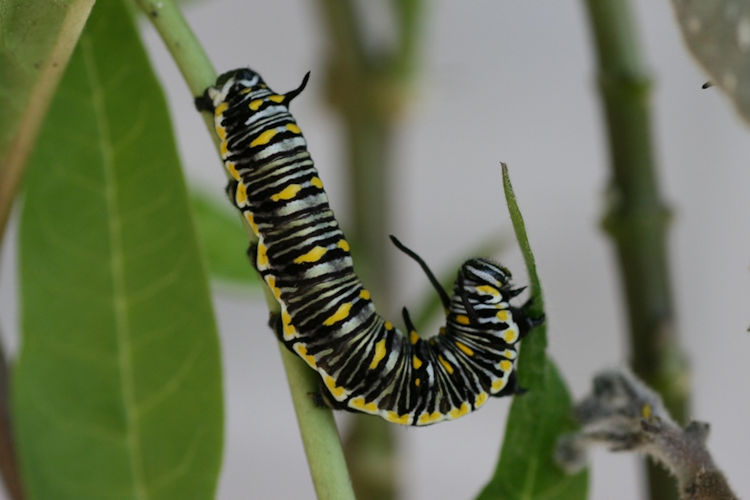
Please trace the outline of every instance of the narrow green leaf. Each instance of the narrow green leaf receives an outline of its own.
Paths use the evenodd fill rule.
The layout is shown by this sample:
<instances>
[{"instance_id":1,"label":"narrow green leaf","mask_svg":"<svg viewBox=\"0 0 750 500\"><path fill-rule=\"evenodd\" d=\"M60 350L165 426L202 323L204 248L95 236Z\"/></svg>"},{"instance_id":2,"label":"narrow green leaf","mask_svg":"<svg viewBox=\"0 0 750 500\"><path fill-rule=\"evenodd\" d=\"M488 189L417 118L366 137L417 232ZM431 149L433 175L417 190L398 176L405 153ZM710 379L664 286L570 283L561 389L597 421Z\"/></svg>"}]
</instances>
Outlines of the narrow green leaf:
<instances>
[{"instance_id":1,"label":"narrow green leaf","mask_svg":"<svg viewBox=\"0 0 750 500\"><path fill-rule=\"evenodd\" d=\"M165 103L127 10L119 0L97 3L51 107L29 170L20 238L23 337L21 353L13 377L13 409L23 475L29 498L77 499L205 499L214 497L220 463L223 413L218 341L208 292Z\"/></svg>"},{"instance_id":2,"label":"narrow green leaf","mask_svg":"<svg viewBox=\"0 0 750 500\"><path fill-rule=\"evenodd\" d=\"M520 385L528 389L528 393L514 399L512 403L499 460L493 476L477 498L481 500L504 499L543 500L583 500L587 497L588 479L586 470L574 475L568 475L554 462L554 452L558 436L573 429L570 395L555 365L545 354L546 342L546 324L533 330L523 341L518 363L518 372ZM506 166L503 164L503 183L507 204L514 230L526 264L533 303L528 310L532 317L540 315L544 309L541 285L537 275L534 257L530 247L523 219L514 194Z\"/></svg>"},{"instance_id":3,"label":"narrow green leaf","mask_svg":"<svg viewBox=\"0 0 750 500\"><path fill-rule=\"evenodd\" d=\"M238 216L236 210L230 210L226 200L218 200L202 191L198 190L192 190L190 195L198 232L211 276L216 279L247 285L259 285L260 283L247 255L243 250L248 246L248 240L242 222Z\"/></svg>"}]
</instances>

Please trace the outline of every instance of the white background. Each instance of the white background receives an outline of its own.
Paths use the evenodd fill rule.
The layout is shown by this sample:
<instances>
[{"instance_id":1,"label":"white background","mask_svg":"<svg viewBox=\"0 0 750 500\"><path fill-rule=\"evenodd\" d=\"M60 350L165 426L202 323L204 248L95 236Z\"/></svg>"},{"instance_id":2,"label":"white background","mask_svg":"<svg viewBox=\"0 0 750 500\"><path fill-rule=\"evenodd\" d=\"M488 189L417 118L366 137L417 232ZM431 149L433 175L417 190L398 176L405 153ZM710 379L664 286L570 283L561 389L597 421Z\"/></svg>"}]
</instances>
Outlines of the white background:
<instances>
[{"instance_id":1,"label":"white background","mask_svg":"<svg viewBox=\"0 0 750 500\"><path fill-rule=\"evenodd\" d=\"M500 187L499 161L508 162L545 288L551 351L576 398L587 392L592 375L600 369L623 364L627 358L623 308L611 245L599 229L608 169L605 135L595 83L593 53L581 1L450 1L427 2L420 77L411 96L409 110L396 134L394 180L390 200L399 216L390 228L441 270L490 233L511 234ZM705 78L685 51L667 2L639 0L635 4L644 51L654 76L654 131L662 192L674 211L669 250L680 335L692 364L693 416L711 423L710 448L740 497L750 493L750 438L746 364L750 347L748 298L750 158L750 134L717 90L700 91ZM225 363L226 439L219 499L314 498L275 340L265 326L266 310L260 297L217 288L216 307ZM272 87L282 92L295 87L306 70L313 70L309 87L295 103L295 111L339 217L347 222L341 131L336 118L322 102L324 37L316 3L297 0L258 1L218 0L187 3L184 11L219 71L249 65L261 72ZM454 422L423 429L397 429L405 499L460 499L475 496L494 468L509 400L493 400L479 412ZM174 65L152 28L143 24L150 55L168 92L182 158L192 182L213 188L220 197L224 178L209 136ZM601 451L593 455L591 499L640 499L634 458ZM0 276L0 326L12 351L17 347L16 240L12 233L3 249ZM402 289L394 303L412 304L428 285L417 265L400 255L394 256ZM514 244L500 258L525 283L521 258ZM387 30L373 29L374 40L385 38ZM383 14L370 3L370 17Z\"/></svg>"}]
</instances>

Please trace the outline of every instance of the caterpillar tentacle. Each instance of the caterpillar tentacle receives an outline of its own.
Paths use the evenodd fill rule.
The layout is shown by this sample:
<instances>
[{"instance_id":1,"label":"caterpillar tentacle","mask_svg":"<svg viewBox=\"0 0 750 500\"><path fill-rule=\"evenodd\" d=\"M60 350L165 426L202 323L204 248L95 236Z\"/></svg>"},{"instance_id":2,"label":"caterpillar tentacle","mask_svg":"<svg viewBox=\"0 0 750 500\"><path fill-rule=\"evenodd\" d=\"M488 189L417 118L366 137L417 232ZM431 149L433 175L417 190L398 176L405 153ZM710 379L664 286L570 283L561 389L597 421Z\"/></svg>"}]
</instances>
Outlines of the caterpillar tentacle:
<instances>
[{"instance_id":1,"label":"caterpillar tentacle","mask_svg":"<svg viewBox=\"0 0 750 500\"><path fill-rule=\"evenodd\" d=\"M280 305L280 311L269 320L280 341L320 374L321 391L312 399L327 406L376 415L395 423L419 426L457 418L482 406L489 397L522 393L516 382L515 365L519 340L536 322L526 316L525 309L512 306L509 300L517 293L510 286L511 272L488 260L479 258L466 261L459 270L451 295L444 291L422 258L392 237L394 244L417 261L435 287L446 309L446 323L437 335L425 340L418 335L405 308L403 314L408 331L406 335L378 314L370 294L354 272L349 246L331 210L323 184L309 154L304 137L289 110L289 104L305 87L307 75L298 88L283 95L273 92L257 73L249 69L239 69L225 73L195 101L199 109L214 112L216 131L221 140L221 156L231 180L226 192L259 239L249 252L252 262Z\"/></svg>"}]
</instances>

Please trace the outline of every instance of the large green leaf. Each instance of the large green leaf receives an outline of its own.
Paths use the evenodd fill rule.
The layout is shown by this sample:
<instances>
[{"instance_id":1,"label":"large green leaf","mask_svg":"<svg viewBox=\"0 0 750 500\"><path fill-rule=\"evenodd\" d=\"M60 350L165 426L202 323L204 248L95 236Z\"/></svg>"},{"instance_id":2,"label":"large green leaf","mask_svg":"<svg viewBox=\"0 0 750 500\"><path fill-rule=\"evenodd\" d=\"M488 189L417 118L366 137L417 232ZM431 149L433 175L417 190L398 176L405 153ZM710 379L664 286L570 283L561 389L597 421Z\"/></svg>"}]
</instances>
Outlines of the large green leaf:
<instances>
[{"instance_id":1,"label":"large green leaf","mask_svg":"<svg viewBox=\"0 0 750 500\"><path fill-rule=\"evenodd\" d=\"M117 0L97 3L53 102L30 165L21 228L22 351L13 375L13 411L23 475L29 498L58 499L157 499L212 498L216 487L222 447L222 392L218 342L207 286L164 99L151 70L128 10Z\"/></svg>"},{"instance_id":2,"label":"large green leaf","mask_svg":"<svg viewBox=\"0 0 750 500\"><path fill-rule=\"evenodd\" d=\"M518 364L519 385L528 389L528 393L514 398L509 415L499 460L492 478L479 495L478 500L502 499L545 500L582 500L586 498L588 483L587 471L568 476L554 461L554 453L558 437L573 429L571 401L568 391L557 369L545 353L547 342L546 324L533 330L522 343ZM510 216L527 267L533 304L528 313L533 317L540 315L544 310L543 296L534 258L527 236L524 222L513 191L507 169L503 165L503 183Z\"/></svg>"}]
</instances>

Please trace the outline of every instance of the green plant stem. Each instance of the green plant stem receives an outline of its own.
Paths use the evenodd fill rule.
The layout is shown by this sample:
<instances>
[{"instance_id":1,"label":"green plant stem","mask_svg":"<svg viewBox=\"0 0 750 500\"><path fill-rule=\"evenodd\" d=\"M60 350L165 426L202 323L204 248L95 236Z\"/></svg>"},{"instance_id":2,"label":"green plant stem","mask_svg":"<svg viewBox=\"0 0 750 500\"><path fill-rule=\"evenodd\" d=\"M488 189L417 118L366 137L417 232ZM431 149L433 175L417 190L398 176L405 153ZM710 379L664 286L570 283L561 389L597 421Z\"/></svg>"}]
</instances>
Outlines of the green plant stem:
<instances>
[{"instance_id":1,"label":"green plant stem","mask_svg":"<svg viewBox=\"0 0 750 500\"><path fill-rule=\"evenodd\" d=\"M63 20L59 27L59 31L46 60L41 61L36 79L27 99L27 105L21 116L17 130L4 157L0 159L0 245L1 245L14 200L18 191L27 164L27 160L33 146L51 100L93 5L95 0L73 0L68 7Z\"/></svg>"},{"instance_id":2,"label":"green plant stem","mask_svg":"<svg viewBox=\"0 0 750 500\"><path fill-rule=\"evenodd\" d=\"M336 426L331 411L315 407L308 393L317 389L317 375L280 344L285 369L314 485L319 498L340 500L354 499ZM216 80L216 73L208 57L173 0L135 0L139 6L150 19L166 44L193 95L199 95ZM272 314L280 312L279 305L268 288L264 287L266 301ZM213 117L208 113L203 113L206 125L216 145L220 142L214 131ZM251 241L256 238L247 224L246 228Z\"/></svg>"},{"instance_id":3,"label":"green plant stem","mask_svg":"<svg viewBox=\"0 0 750 500\"><path fill-rule=\"evenodd\" d=\"M310 394L319 390L319 377L299 357L292 353L281 344L279 344L282 360L285 368L301 434L316 493L319 499L355 499L349 477L336 426L331 411L323 411L311 404Z\"/></svg>"},{"instance_id":4,"label":"green plant stem","mask_svg":"<svg viewBox=\"0 0 750 500\"><path fill-rule=\"evenodd\" d=\"M330 104L341 116L345 129L349 170L351 178L350 203L354 214L349 226L353 252L357 258L357 270L376 299L379 307L387 311L391 309L390 258L392 254L387 236L392 220L387 197L391 183L392 136L404 106L407 86L415 65L419 35L418 22L421 18L421 0L393 0L392 5L396 27L396 40L392 50L375 50L367 48L363 40L362 17L358 15L355 3L350 0L320 0L319 5L326 33L330 37L326 91ZM361 500L383 500L396 497L396 464L392 431L386 422L379 419L355 417L351 431L344 443L357 497Z\"/></svg>"},{"instance_id":5,"label":"green plant stem","mask_svg":"<svg viewBox=\"0 0 750 500\"><path fill-rule=\"evenodd\" d=\"M600 90L607 122L612 174L607 212L604 221L604 227L614 241L628 309L632 366L635 373L662 395L671 414L679 421L685 421L688 403L688 371L674 325L674 314L667 259L666 238L669 219L667 210L659 192L652 141L649 102L650 80L640 53L631 6L628 0L585 0L598 57ZM650 498L662 500L678 497L674 481L660 468L650 463L648 469Z\"/></svg>"}]
</instances>

